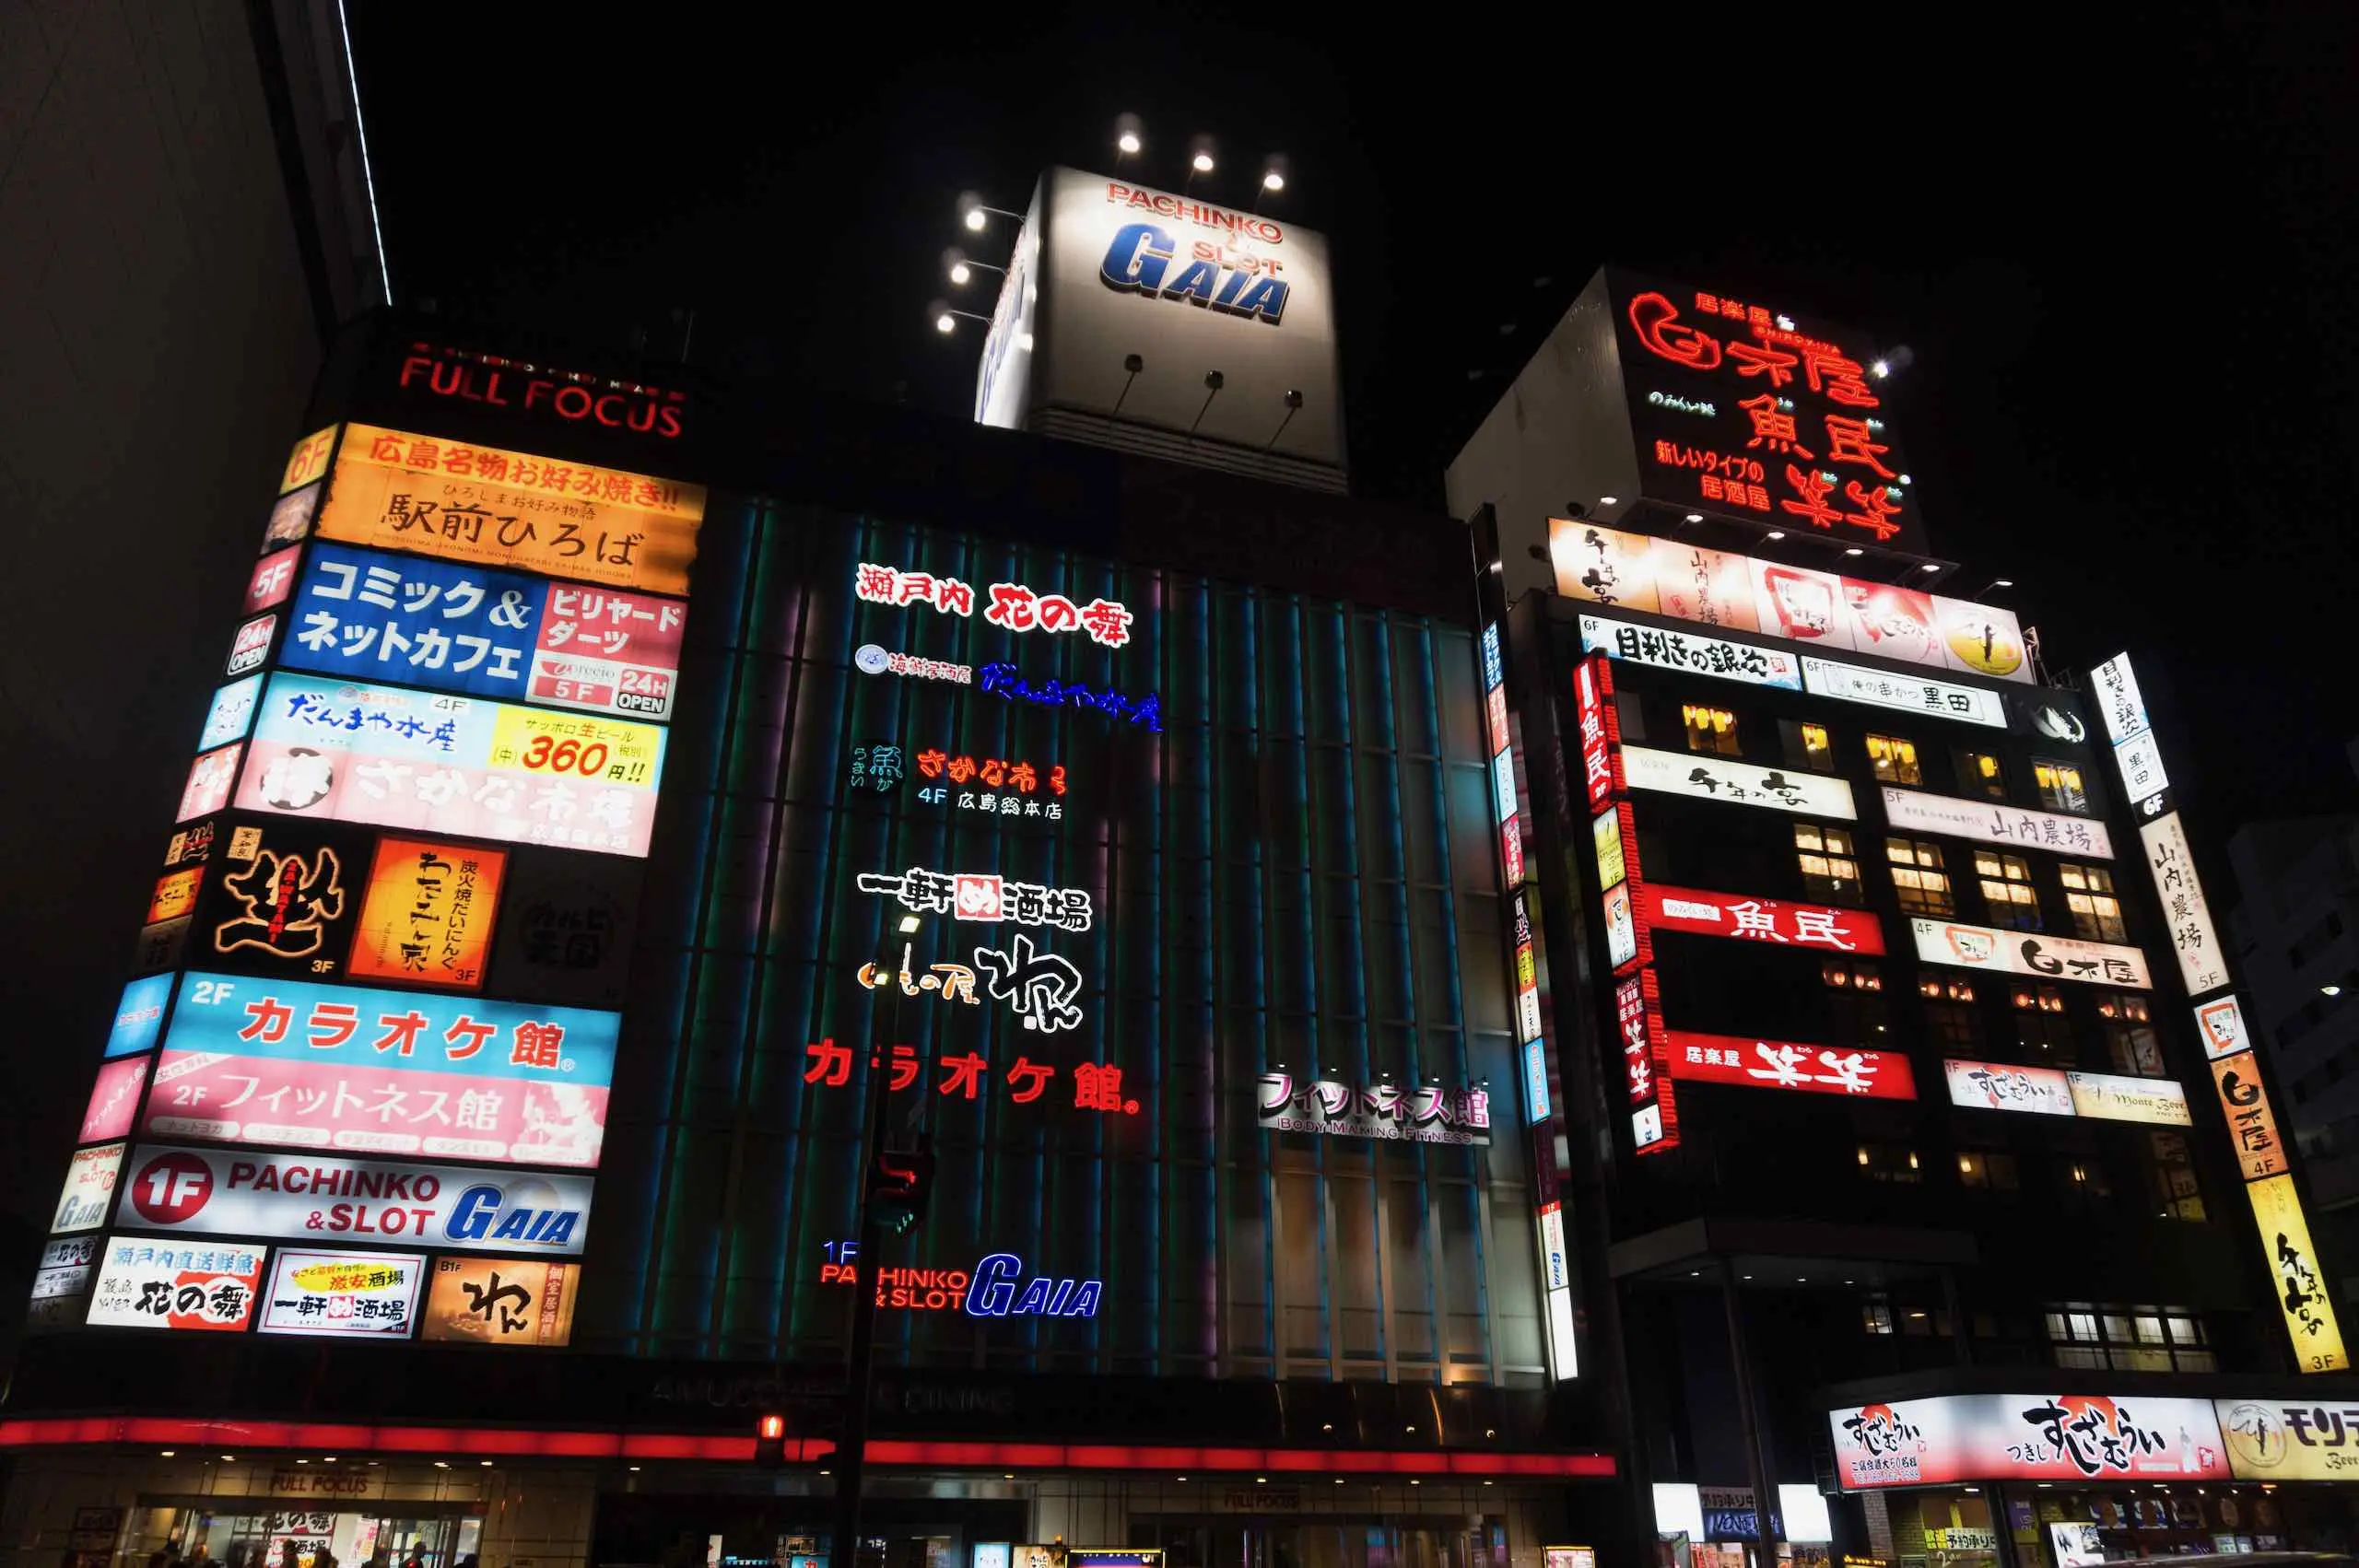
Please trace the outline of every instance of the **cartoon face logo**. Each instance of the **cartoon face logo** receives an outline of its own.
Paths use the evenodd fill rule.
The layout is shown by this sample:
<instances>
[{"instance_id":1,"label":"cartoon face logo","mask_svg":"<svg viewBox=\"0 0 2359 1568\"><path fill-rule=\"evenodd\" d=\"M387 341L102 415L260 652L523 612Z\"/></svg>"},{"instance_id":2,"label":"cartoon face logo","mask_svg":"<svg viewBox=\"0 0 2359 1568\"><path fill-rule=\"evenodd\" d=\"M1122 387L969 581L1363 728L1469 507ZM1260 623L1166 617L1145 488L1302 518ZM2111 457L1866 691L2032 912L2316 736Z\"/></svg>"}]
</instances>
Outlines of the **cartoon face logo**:
<instances>
[{"instance_id":1,"label":"cartoon face logo","mask_svg":"<svg viewBox=\"0 0 2359 1568\"><path fill-rule=\"evenodd\" d=\"M856 668L864 673L874 675L883 673L889 666L889 655L883 647L872 643L863 645L855 651L853 661Z\"/></svg>"},{"instance_id":2,"label":"cartoon face logo","mask_svg":"<svg viewBox=\"0 0 2359 1568\"><path fill-rule=\"evenodd\" d=\"M264 802L275 809L290 812L307 810L327 797L334 783L334 766L328 757L311 748L296 747L266 766L259 787Z\"/></svg>"}]
</instances>

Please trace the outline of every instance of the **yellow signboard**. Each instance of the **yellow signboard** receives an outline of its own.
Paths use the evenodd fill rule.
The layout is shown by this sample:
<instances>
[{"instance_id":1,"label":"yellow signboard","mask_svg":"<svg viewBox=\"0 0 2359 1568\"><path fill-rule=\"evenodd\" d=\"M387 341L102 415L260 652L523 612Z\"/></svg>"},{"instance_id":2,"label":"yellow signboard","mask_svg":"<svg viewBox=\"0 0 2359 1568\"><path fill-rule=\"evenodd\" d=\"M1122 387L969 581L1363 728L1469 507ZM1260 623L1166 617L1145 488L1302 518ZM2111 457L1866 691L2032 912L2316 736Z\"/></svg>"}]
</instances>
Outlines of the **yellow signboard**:
<instances>
[{"instance_id":1,"label":"yellow signboard","mask_svg":"<svg viewBox=\"0 0 2359 1568\"><path fill-rule=\"evenodd\" d=\"M593 716L502 705L497 712L488 765L569 779L653 787L663 731L656 726Z\"/></svg>"},{"instance_id":2,"label":"yellow signboard","mask_svg":"<svg viewBox=\"0 0 2359 1568\"><path fill-rule=\"evenodd\" d=\"M279 492L283 495L312 482L326 473L336 430L333 425L302 439L294 448L283 474Z\"/></svg>"},{"instance_id":3,"label":"yellow signboard","mask_svg":"<svg viewBox=\"0 0 2359 1568\"><path fill-rule=\"evenodd\" d=\"M684 595L707 497L701 486L356 424L346 427L317 526L321 537L604 585Z\"/></svg>"},{"instance_id":4,"label":"yellow signboard","mask_svg":"<svg viewBox=\"0 0 2359 1568\"><path fill-rule=\"evenodd\" d=\"M2277 1175L2247 1185L2269 1267L2276 1281L2278 1298L2303 1373L2345 1370L2350 1365L2329 1294L2326 1280L2291 1175Z\"/></svg>"}]
</instances>

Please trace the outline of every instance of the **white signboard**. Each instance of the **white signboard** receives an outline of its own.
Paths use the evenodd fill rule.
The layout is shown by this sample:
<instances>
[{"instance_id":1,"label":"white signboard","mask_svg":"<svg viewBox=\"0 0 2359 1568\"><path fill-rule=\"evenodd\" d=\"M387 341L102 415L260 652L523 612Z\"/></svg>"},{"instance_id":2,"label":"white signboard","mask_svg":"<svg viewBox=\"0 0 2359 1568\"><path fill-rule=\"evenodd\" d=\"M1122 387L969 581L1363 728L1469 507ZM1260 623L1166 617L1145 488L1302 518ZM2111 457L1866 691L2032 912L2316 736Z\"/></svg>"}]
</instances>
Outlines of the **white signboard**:
<instances>
[{"instance_id":1,"label":"white signboard","mask_svg":"<svg viewBox=\"0 0 2359 1568\"><path fill-rule=\"evenodd\" d=\"M2172 1081L2075 1071L2067 1073L2075 1114L2083 1117L2162 1125L2190 1126L2191 1117L2182 1086Z\"/></svg>"},{"instance_id":2,"label":"white signboard","mask_svg":"<svg viewBox=\"0 0 2359 1568\"><path fill-rule=\"evenodd\" d=\"M2110 740L2117 745L2145 731L2151 727L2146 707L2126 652L2097 665L2091 677L2097 704Z\"/></svg>"},{"instance_id":3,"label":"white signboard","mask_svg":"<svg viewBox=\"0 0 2359 1568\"><path fill-rule=\"evenodd\" d=\"M2004 704L1997 692L1892 672L1872 669L1805 654L1801 661L1808 691L1842 700L2001 729L2007 724Z\"/></svg>"},{"instance_id":4,"label":"white signboard","mask_svg":"<svg viewBox=\"0 0 2359 1568\"><path fill-rule=\"evenodd\" d=\"M2025 848L2105 859L2114 858L2109 837L2104 824L2092 819L2005 805L1992 802L1978 802L1934 795L1894 786L1883 786L1882 794L1887 820L1894 828L1971 838L2013 848Z\"/></svg>"},{"instance_id":5,"label":"white signboard","mask_svg":"<svg viewBox=\"0 0 2359 1568\"><path fill-rule=\"evenodd\" d=\"M2156 737L2149 731L2115 747L2116 762L2126 797L2139 815L2148 814L2143 807L2169 786Z\"/></svg>"},{"instance_id":6,"label":"white signboard","mask_svg":"<svg viewBox=\"0 0 2359 1568\"><path fill-rule=\"evenodd\" d=\"M1951 1101L1957 1106L2066 1117L2076 1115L2068 1075L2056 1070L1970 1060L1947 1059L1943 1063Z\"/></svg>"},{"instance_id":7,"label":"white signboard","mask_svg":"<svg viewBox=\"0 0 2359 1568\"><path fill-rule=\"evenodd\" d=\"M1843 780L1803 771L1766 768L1713 755L1660 751L1625 745L1620 755L1629 788L1727 802L1843 820L1856 820L1857 814L1850 789Z\"/></svg>"},{"instance_id":8,"label":"white signboard","mask_svg":"<svg viewBox=\"0 0 2359 1568\"><path fill-rule=\"evenodd\" d=\"M1579 622L1584 649L1620 660L1684 673L1704 674L1755 685L1799 691L1802 684L1796 655L1790 650L1771 649L1689 632L1649 627L1591 614L1581 614Z\"/></svg>"},{"instance_id":9,"label":"white signboard","mask_svg":"<svg viewBox=\"0 0 2359 1568\"><path fill-rule=\"evenodd\" d=\"M1345 462L1332 283L1327 240L1283 211L1233 208L1198 191L1175 193L1059 167L1044 173L1014 252L979 369L975 404L979 422L1011 426L1054 411L1162 428L1341 472ZM1217 369L1224 378L1218 394L1207 401L1206 374ZM992 216L986 226L1004 236L1008 220Z\"/></svg>"},{"instance_id":10,"label":"white signboard","mask_svg":"<svg viewBox=\"0 0 2359 1568\"><path fill-rule=\"evenodd\" d=\"M127 1145L118 1142L77 1151L71 1157L68 1174L51 1229L54 1235L95 1229L104 1224Z\"/></svg>"},{"instance_id":11,"label":"white signboard","mask_svg":"<svg viewBox=\"0 0 2359 1568\"><path fill-rule=\"evenodd\" d=\"M2147 862L2164 910L2168 932L2189 997L2198 999L2230 983L2225 960L2193 861L2179 813L2175 811L2140 828Z\"/></svg>"},{"instance_id":12,"label":"white signboard","mask_svg":"<svg viewBox=\"0 0 2359 1568\"><path fill-rule=\"evenodd\" d=\"M2063 979L2151 989L2152 981L2142 954L2137 948L1916 917L1910 921L1918 957L1921 962L2046 979Z\"/></svg>"},{"instance_id":13,"label":"white signboard","mask_svg":"<svg viewBox=\"0 0 2359 1568\"><path fill-rule=\"evenodd\" d=\"M423 1255L281 1248L276 1255L260 1325L262 1333L332 1337L408 1338L414 1327L417 1294L426 1276L427 1259Z\"/></svg>"},{"instance_id":14,"label":"white signboard","mask_svg":"<svg viewBox=\"0 0 2359 1568\"><path fill-rule=\"evenodd\" d=\"M2194 1009L2200 1039L2210 1060L2217 1060L2250 1047L2252 1041L2237 999L2231 994L2201 1004Z\"/></svg>"},{"instance_id":15,"label":"white signboard","mask_svg":"<svg viewBox=\"0 0 2359 1568\"><path fill-rule=\"evenodd\" d=\"M121 1223L168 1231L313 1241L338 1240L424 1244L441 1248L570 1256L583 1250L592 1180L581 1175L475 1169L299 1154L142 1146L133 1152Z\"/></svg>"}]
</instances>

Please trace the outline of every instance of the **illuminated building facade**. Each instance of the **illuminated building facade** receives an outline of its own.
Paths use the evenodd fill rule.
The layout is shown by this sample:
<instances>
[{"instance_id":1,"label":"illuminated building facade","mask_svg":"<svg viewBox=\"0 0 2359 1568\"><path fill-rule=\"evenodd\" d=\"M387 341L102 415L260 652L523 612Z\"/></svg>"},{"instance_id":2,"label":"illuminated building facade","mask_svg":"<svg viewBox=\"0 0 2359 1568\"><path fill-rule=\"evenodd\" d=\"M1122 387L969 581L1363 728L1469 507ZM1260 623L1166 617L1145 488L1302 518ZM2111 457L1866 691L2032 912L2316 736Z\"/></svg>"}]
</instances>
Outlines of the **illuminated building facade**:
<instances>
[{"instance_id":1,"label":"illuminated building facade","mask_svg":"<svg viewBox=\"0 0 2359 1568\"><path fill-rule=\"evenodd\" d=\"M1451 509L1472 518L1500 699L1490 709L1507 878L1540 936L1521 1036L1541 1041L1526 1098L1563 1122L1555 1173L1590 1325L1617 1324L1632 1481L1649 1494L1661 1561L1706 1563L1856 1555L1931 1568L2044 1568L2162 1551L2347 1543L2352 1518L2332 1477L2349 1363L2306 1226L2294 1168L2166 773L2190 739L2153 724L2127 656L2060 683L2042 678L2035 636L2003 607L1949 596L1950 565L1931 554L1881 360L1858 336L1767 306L1609 270L1595 280L1450 469Z\"/></svg>"},{"instance_id":2,"label":"illuminated building facade","mask_svg":"<svg viewBox=\"0 0 2359 1568\"><path fill-rule=\"evenodd\" d=\"M1462 590L1463 532L1334 496L898 413L821 409L377 319L346 336L280 484L256 495L261 548L170 826L114 1036L88 1047L95 1078L0 1439L18 1452L11 1540L143 1557L158 1543L366 1560L374 1549L557 1563L825 1556L850 1305L872 1281L881 1307L865 1521L888 1562L1008 1563L1033 1547L1105 1548L1206 1563L1245 1551L1539 1565L1543 1548L1612 1529L1620 1467L1552 1308L1517 1048L1476 629ZM859 1258L862 1106L873 1074L935 1160L922 1223Z\"/></svg>"}]
</instances>

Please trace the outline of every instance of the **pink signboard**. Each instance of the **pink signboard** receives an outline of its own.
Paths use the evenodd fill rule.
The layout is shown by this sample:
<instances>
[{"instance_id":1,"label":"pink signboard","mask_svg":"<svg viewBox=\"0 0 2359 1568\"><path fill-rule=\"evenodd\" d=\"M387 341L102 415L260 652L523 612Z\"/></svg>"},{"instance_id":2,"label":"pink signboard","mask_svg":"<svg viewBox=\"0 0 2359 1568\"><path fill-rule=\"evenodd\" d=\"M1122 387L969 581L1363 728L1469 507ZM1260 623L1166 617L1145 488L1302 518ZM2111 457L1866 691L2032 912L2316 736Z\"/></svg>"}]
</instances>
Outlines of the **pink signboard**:
<instances>
[{"instance_id":1,"label":"pink signboard","mask_svg":"<svg viewBox=\"0 0 2359 1568\"><path fill-rule=\"evenodd\" d=\"M167 1139L589 1168L600 1160L609 1090L591 1083L540 1082L369 1064L296 1060L168 1048L162 1052L143 1129L147 1135Z\"/></svg>"},{"instance_id":2,"label":"pink signboard","mask_svg":"<svg viewBox=\"0 0 2359 1568\"><path fill-rule=\"evenodd\" d=\"M83 1144L123 1139L131 1129L149 1063L146 1056L107 1061L100 1069L76 1142Z\"/></svg>"},{"instance_id":3,"label":"pink signboard","mask_svg":"<svg viewBox=\"0 0 2359 1568\"><path fill-rule=\"evenodd\" d=\"M1878 1402L1832 1410L1828 1416L1840 1483L1847 1490L2013 1480L2073 1483L2229 1480L2227 1456L2212 1410L2205 1399L2096 1394L1948 1395L1919 1400Z\"/></svg>"}]
</instances>

